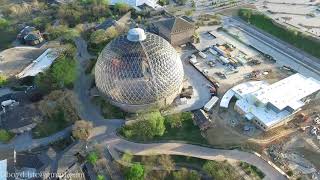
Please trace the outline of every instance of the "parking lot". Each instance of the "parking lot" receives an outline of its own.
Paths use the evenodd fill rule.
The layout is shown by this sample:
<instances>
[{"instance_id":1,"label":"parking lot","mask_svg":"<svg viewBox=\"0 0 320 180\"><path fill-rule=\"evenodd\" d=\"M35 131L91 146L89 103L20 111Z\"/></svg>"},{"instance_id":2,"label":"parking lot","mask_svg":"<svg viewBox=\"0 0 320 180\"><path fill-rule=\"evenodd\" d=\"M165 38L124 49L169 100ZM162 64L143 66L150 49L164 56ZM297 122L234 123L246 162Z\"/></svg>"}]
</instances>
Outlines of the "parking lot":
<instances>
[{"instance_id":1,"label":"parking lot","mask_svg":"<svg viewBox=\"0 0 320 180\"><path fill-rule=\"evenodd\" d=\"M256 50L238 41L222 31L218 31L214 28L206 28L204 27L199 29L200 39L200 43L194 45L196 49L201 50L202 53L196 53L192 56L186 57L189 62L189 66L192 66L214 83L218 89L218 96L221 97L227 90L236 85L245 81L254 80L265 80L271 83L275 82L288 76L294 72L281 69L279 65L272 61ZM229 63L224 62L221 59L221 55L217 53L213 50L213 46L218 46L225 51L226 54L231 57L230 61L234 61ZM190 60L193 56L196 60Z\"/></svg>"}]
</instances>

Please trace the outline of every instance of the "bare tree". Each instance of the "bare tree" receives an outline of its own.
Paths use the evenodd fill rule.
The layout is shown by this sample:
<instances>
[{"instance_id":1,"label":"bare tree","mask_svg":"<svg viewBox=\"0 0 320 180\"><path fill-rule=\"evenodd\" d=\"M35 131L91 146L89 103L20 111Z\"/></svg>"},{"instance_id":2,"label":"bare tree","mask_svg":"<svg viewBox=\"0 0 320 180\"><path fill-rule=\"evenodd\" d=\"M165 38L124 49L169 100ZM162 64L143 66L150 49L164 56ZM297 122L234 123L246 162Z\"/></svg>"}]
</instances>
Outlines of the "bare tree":
<instances>
[{"instance_id":1,"label":"bare tree","mask_svg":"<svg viewBox=\"0 0 320 180\"><path fill-rule=\"evenodd\" d=\"M80 140L87 140L90 136L91 131L93 127L92 122L90 122L83 120L79 120L78 122L77 120L72 128L72 135L76 138Z\"/></svg>"}]
</instances>

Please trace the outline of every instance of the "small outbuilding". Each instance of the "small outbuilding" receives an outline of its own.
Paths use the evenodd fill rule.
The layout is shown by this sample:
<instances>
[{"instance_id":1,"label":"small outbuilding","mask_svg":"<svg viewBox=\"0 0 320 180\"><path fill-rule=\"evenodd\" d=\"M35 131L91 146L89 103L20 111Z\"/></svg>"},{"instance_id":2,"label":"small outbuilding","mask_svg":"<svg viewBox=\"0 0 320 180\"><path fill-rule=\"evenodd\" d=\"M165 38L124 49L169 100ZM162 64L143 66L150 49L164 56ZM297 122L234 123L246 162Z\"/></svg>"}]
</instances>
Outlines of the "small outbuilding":
<instances>
[{"instance_id":1,"label":"small outbuilding","mask_svg":"<svg viewBox=\"0 0 320 180\"><path fill-rule=\"evenodd\" d=\"M35 27L27 26L21 30L17 36L17 39L23 44L31 45L33 46L41 43L43 40L42 36L39 30L38 31Z\"/></svg>"}]
</instances>

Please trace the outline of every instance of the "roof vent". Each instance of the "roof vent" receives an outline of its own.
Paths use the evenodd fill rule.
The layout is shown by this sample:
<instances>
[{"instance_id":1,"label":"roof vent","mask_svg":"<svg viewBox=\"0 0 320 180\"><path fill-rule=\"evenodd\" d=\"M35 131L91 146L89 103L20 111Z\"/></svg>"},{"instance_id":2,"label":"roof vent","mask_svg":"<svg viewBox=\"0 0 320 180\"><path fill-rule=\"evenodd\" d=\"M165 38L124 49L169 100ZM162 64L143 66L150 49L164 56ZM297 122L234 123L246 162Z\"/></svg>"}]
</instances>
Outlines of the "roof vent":
<instances>
[{"instance_id":1,"label":"roof vent","mask_svg":"<svg viewBox=\"0 0 320 180\"><path fill-rule=\"evenodd\" d=\"M146 36L144 30L140 28L132 28L134 29L130 29L128 33L127 38L129 41L136 42L142 41L146 39Z\"/></svg>"}]
</instances>

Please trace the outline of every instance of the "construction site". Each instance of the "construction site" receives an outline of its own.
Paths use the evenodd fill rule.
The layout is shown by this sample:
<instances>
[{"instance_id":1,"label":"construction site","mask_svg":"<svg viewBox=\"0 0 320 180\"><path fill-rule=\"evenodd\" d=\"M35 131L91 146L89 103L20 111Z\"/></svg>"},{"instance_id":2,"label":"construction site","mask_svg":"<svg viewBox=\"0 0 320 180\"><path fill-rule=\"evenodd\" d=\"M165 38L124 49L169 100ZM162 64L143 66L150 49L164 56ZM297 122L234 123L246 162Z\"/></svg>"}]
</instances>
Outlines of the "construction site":
<instances>
[{"instance_id":1,"label":"construction site","mask_svg":"<svg viewBox=\"0 0 320 180\"><path fill-rule=\"evenodd\" d=\"M203 134L211 145L223 148L235 148L250 149L260 153L267 159L270 158L284 170L299 174L291 174L296 177L303 176L313 177L318 176L319 166L320 141L319 110L319 95L310 99L313 99L291 116L289 121L279 126L266 131L261 128L244 116L240 116L238 112L234 109L237 99L230 97L226 107L221 107L223 96L231 89L242 83L251 82L263 82L266 84L273 84L301 72L307 78L309 73L307 69L298 69L291 67L291 65L283 60L287 57L270 54L261 51L235 36L223 28L202 26L198 30L200 41L198 44L194 44L187 50L180 50L187 70L189 65L209 82L205 85L212 98L202 109L208 116L212 125L202 129L204 133ZM316 94L320 91L316 88ZM316 75L311 77L319 78Z\"/></svg>"}]
</instances>

